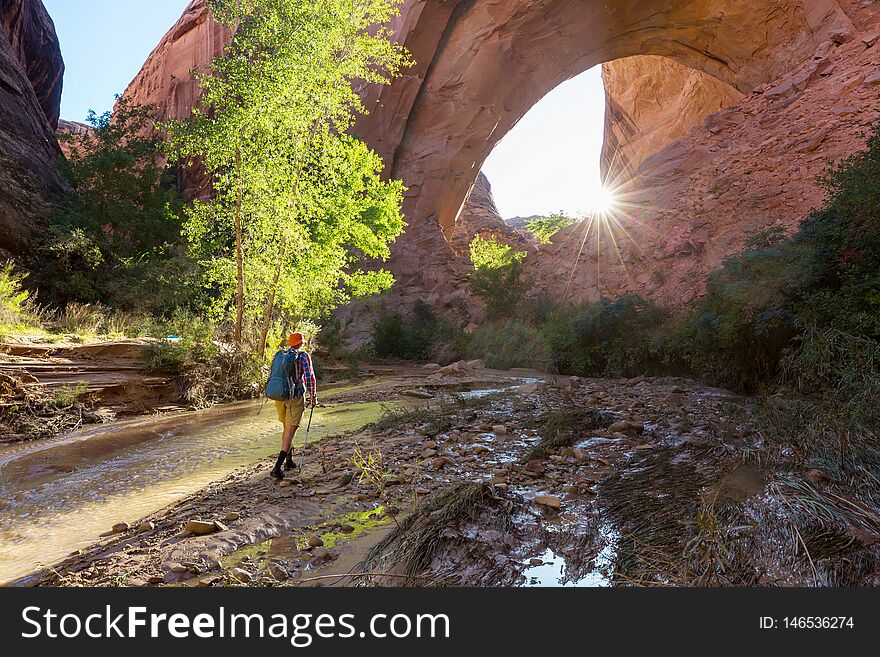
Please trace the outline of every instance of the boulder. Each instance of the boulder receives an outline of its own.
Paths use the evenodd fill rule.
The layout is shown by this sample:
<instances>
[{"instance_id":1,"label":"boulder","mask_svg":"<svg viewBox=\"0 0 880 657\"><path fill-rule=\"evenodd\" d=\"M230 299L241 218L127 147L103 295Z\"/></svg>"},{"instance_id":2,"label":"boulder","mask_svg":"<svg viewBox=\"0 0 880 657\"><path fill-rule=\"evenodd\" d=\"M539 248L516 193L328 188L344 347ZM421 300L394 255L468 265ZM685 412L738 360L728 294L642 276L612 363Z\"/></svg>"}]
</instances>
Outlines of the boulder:
<instances>
[{"instance_id":1,"label":"boulder","mask_svg":"<svg viewBox=\"0 0 880 657\"><path fill-rule=\"evenodd\" d=\"M209 535L218 531L218 527L214 521L206 521L198 519L190 519L185 526L185 530L199 536L204 536Z\"/></svg>"}]
</instances>

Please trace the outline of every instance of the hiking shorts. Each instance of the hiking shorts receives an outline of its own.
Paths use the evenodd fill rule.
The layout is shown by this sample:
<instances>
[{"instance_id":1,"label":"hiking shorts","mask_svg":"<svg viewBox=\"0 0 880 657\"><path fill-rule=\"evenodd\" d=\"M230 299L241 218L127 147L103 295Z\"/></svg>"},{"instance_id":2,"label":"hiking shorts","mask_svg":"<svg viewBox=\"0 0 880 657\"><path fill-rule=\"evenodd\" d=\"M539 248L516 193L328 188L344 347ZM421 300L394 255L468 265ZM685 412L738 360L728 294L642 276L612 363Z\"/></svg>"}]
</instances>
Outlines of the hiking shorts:
<instances>
[{"instance_id":1,"label":"hiking shorts","mask_svg":"<svg viewBox=\"0 0 880 657\"><path fill-rule=\"evenodd\" d=\"M290 427L299 428L305 407L304 402L305 397L300 397L289 401L276 401L275 403L279 421L286 427Z\"/></svg>"}]
</instances>

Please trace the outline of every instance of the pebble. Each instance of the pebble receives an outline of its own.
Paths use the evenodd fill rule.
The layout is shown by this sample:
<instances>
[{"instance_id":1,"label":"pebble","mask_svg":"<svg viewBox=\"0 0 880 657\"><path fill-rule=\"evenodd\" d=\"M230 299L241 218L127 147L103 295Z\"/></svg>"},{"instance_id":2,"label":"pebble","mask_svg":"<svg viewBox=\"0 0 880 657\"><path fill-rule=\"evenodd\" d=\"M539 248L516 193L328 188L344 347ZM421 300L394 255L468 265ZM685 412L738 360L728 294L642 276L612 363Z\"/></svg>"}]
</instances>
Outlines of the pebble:
<instances>
[{"instance_id":1,"label":"pebble","mask_svg":"<svg viewBox=\"0 0 880 657\"><path fill-rule=\"evenodd\" d=\"M312 558L320 560L324 560L330 558L330 552L327 548L321 547L316 547L312 552Z\"/></svg>"},{"instance_id":2,"label":"pebble","mask_svg":"<svg viewBox=\"0 0 880 657\"><path fill-rule=\"evenodd\" d=\"M232 576L239 581L244 583L248 583L253 580L253 576L248 572L240 568L234 568L231 572Z\"/></svg>"},{"instance_id":3,"label":"pebble","mask_svg":"<svg viewBox=\"0 0 880 657\"><path fill-rule=\"evenodd\" d=\"M268 565L268 569L273 578L277 581L285 581L289 578L289 574L287 570L279 563L274 561L270 561Z\"/></svg>"},{"instance_id":4,"label":"pebble","mask_svg":"<svg viewBox=\"0 0 880 657\"><path fill-rule=\"evenodd\" d=\"M324 543L322 539L316 536L310 536L307 540L308 545L313 548L323 547Z\"/></svg>"},{"instance_id":5,"label":"pebble","mask_svg":"<svg viewBox=\"0 0 880 657\"><path fill-rule=\"evenodd\" d=\"M122 522L113 525L112 530L113 533L122 533L130 530L130 523Z\"/></svg>"},{"instance_id":6,"label":"pebble","mask_svg":"<svg viewBox=\"0 0 880 657\"><path fill-rule=\"evenodd\" d=\"M148 521L141 524L138 528L138 532L142 533L154 530L156 526L152 521Z\"/></svg>"},{"instance_id":7,"label":"pebble","mask_svg":"<svg viewBox=\"0 0 880 657\"><path fill-rule=\"evenodd\" d=\"M229 512L224 516L224 520L228 522L231 522L236 521L240 519L240 514L235 512Z\"/></svg>"},{"instance_id":8,"label":"pebble","mask_svg":"<svg viewBox=\"0 0 880 657\"><path fill-rule=\"evenodd\" d=\"M562 501L559 497L551 496L538 496L534 498L534 502L539 505L544 506L555 509L561 508Z\"/></svg>"},{"instance_id":9,"label":"pebble","mask_svg":"<svg viewBox=\"0 0 880 657\"><path fill-rule=\"evenodd\" d=\"M183 574L188 572L188 568L184 565L179 563L173 563L169 566L169 570L173 573L178 574Z\"/></svg>"}]
</instances>

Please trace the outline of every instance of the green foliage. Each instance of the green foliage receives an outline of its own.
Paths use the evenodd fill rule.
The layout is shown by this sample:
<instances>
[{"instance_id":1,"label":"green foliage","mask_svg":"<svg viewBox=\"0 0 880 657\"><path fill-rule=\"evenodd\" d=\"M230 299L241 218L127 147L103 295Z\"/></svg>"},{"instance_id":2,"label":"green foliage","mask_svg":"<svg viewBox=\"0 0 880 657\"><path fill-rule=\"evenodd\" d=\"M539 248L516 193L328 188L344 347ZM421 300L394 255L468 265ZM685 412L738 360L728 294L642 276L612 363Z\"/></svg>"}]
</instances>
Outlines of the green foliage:
<instances>
[{"instance_id":1,"label":"green foliage","mask_svg":"<svg viewBox=\"0 0 880 657\"><path fill-rule=\"evenodd\" d=\"M527 253L514 251L509 245L501 243L494 236L488 239L476 236L470 245L470 257L475 270L470 279L470 290L486 303L486 312L489 319L494 320L515 315L520 305L524 300L530 283L523 279L522 272L523 263Z\"/></svg>"},{"instance_id":2,"label":"green foliage","mask_svg":"<svg viewBox=\"0 0 880 657\"><path fill-rule=\"evenodd\" d=\"M578 222L578 220L567 216L560 212L549 216L527 221L526 226L530 233L543 244L551 244L554 236L562 230Z\"/></svg>"},{"instance_id":3,"label":"green foliage","mask_svg":"<svg viewBox=\"0 0 880 657\"><path fill-rule=\"evenodd\" d=\"M31 306L29 302L29 293L22 287L27 274L19 274L15 272L11 261L0 265L0 336L17 331L28 329L36 324L36 320L31 311Z\"/></svg>"},{"instance_id":4,"label":"green foliage","mask_svg":"<svg viewBox=\"0 0 880 657\"><path fill-rule=\"evenodd\" d=\"M808 217L795 234L787 238L778 232L763 233L752 240L742 254L731 257L709 279L707 295L696 303L693 310L676 328L668 350L679 354L694 372L721 385L751 392L782 379L804 392L845 390L848 396L880 374L874 354L880 341L880 144L880 132L869 139L867 151L841 164L823 180L829 194L826 206Z\"/></svg>"},{"instance_id":5,"label":"green foliage","mask_svg":"<svg viewBox=\"0 0 880 657\"><path fill-rule=\"evenodd\" d=\"M90 131L61 136L68 146L69 158L60 163L76 192L71 200L58 208L50 218L47 233L36 243L40 266L35 276L41 300L53 307L64 308L69 302L92 303L100 302L115 308L164 313L188 301L192 293L187 283L192 274L192 266L178 251L181 224L179 216L180 202L173 182L158 163L161 140L154 133L150 107L136 107L120 97L112 114L89 114Z\"/></svg>"},{"instance_id":6,"label":"green foliage","mask_svg":"<svg viewBox=\"0 0 880 657\"><path fill-rule=\"evenodd\" d=\"M753 391L760 385L768 383L777 375L780 358L796 333L796 316L789 302L792 287L798 279L807 254L794 248L777 233L764 233L752 240L743 253L728 258L722 268L710 275L705 296L699 300L683 319L672 326L667 348L670 354L682 359L694 373L712 382L736 389Z\"/></svg>"},{"instance_id":7,"label":"green foliage","mask_svg":"<svg viewBox=\"0 0 880 657\"><path fill-rule=\"evenodd\" d=\"M470 245L470 259L476 271L508 268L517 262L524 260L527 252L518 252L508 245L498 241L497 237L493 236L487 239L476 235Z\"/></svg>"},{"instance_id":8,"label":"green foliage","mask_svg":"<svg viewBox=\"0 0 880 657\"><path fill-rule=\"evenodd\" d=\"M482 324L466 338L465 351L468 359L482 359L490 368L504 370L516 367L543 369L547 367L548 357L544 342L540 339L538 329L519 320L512 319Z\"/></svg>"},{"instance_id":9,"label":"green foliage","mask_svg":"<svg viewBox=\"0 0 880 657\"><path fill-rule=\"evenodd\" d=\"M658 352L657 341L658 330L666 319L666 313L650 302L635 295L627 295L614 300L603 299L579 308L564 308L551 315L541 333L550 351L552 361L557 371L585 376L631 377L643 373L649 373L657 369Z\"/></svg>"},{"instance_id":10,"label":"green foliage","mask_svg":"<svg viewBox=\"0 0 880 657\"><path fill-rule=\"evenodd\" d=\"M195 365L208 363L220 354L221 350L215 339L216 328L210 321L188 314L183 311L177 311L171 319L149 326L150 336L155 339L147 348L146 366L148 371L178 374L185 372Z\"/></svg>"},{"instance_id":11,"label":"green foliage","mask_svg":"<svg viewBox=\"0 0 880 657\"><path fill-rule=\"evenodd\" d=\"M87 390L87 385L84 383L80 383L75 386L65 386L55 391L50 400L50 405L57 409L65 409L74 405Z\"/></svg>"},{"instance_id":12,"label":"green foliage","mask_svg":"<svg viewBox=\"0 0 880 657\"><path fill-rule=\"evenodd\" d=\"M236 33L224 56L215 59L209 72L198 75L203 96L188 121L168 123L170 157L186 164L204 166L211 175L214 198L194 204L188 212L185 230L192 254L205 268L203 286L212 294L212 317L234 320L239 347L244 325L256 327L258 350L264 349L273 320L288 324L319 316L352 297L369 295L388 288L394 282L388 271L365 271L359 268L363 258L386 260L390 243L403 231L401 182L381 180L383 165L379 157L358 140L344 133L365 109L352 83L386 84L409 63L404 49L392 43L386 24L397 12L399 0L331 0L319 3L303 0L211 0L210 6L217 19Z\"/></svg>"},{"instance_id":13,"label":"green foliage","mask_svg":"<svg viewBox=\"0 0 880 657\"><path fill-rule=\"evenodd\" d=\"M417 361L431 360L437 357L442 347L455 344L459 334L452 323L436 316L429 306L422 301L418 301L409 317L405 319L400 313L391 313L381 316L374 326L372 333L372 345L377 356Z\"/></svg>"}]
</instances>

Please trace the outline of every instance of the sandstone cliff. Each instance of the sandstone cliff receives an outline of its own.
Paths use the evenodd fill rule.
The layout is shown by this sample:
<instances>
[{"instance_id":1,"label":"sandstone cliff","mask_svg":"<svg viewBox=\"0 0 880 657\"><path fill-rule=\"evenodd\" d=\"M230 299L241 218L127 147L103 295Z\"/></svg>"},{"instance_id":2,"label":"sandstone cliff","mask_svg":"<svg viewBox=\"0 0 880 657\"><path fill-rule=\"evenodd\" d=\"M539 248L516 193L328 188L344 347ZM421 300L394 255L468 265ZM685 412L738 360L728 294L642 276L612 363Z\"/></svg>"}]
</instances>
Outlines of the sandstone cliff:
<instances>
[{"instance_id":1,"label":"sandstone cliff","mask_svg":"<svg viewBox=\"0 0 880 657\"><path fill-rule=\"evenodd\" d=\"M51 18L40 0L0 0L0 27L7 37L33 88L50 127L54 130L58 125L63 82L64 64L57 35Z\"/></svg>"},{"instance_id":2,"label":"sandstone cliff","mask_svg":"<svg viewBox=\"0 0 880 657\"><path fill-rule=\"evenodd\" d=\"M699 71L686 68L669 58L656 56L638 56L603 64L603 78L606 91L606 112L605 143L602 158L606 179L632 175L646 158L660 151L702 123L706 117L738 102L744 95L728 84Z\"/></svg>"},{"instance_id":3,"label":"sandstone cliff","mask_svg":"<svg viewBox=\"0 0 880 657\"><path fill-rule=\"evenodd\" d=\"M3 20L0 35L0 254L22 254L28 249L32 232L45 217L54 198L66 191L66 186L54 166L61 154L47 116L57 120L61 67L54 55L59 52L52 25L40 0L3 0L1 7ZM34 84L43 96L38 97ZM44 47L46 59L41 58Z\"/></svg>"},{"instance_id":4,"label":"sandstone cliff","mask_svg":"<svg viewBox=\"0 0 880 657\"><path fill-rule=\"evenodd\" d=\"M817 178L833 164L863 148L870 126L876 122L880 105L880 31L867 32L840 46L829 41L818 47L815 56L780 79L760 87L733 106L708 117L703 124L662 151L646 159L629 186L630 212L620 216L620 227L609 227L602 240L599 258L593 241L578 263L573 296L580 300L634 291L675 307L702 293L706 275L723 261L724 257L740 250L748 237L769 227L792 231L807 214L825 200ZM560 237L555 245L531 260L544 287L560 295L558 277L570 272L577 258L583 227L575 226Z\"/></svg>"},{"instance_id":5,"label":"sandstone cliff","mask_svg":"<svg viewBox=\"0 0 880 657\"><path fill-rule=\"evenodd\" d=\"M700 292L702 275L739 247L751 232L774 225L791 228L822 199L813 180L825 167L860 148L860 134L874 117L878 91L874 83L876 55L872 31L880 21L880 5L870 0L778 0L748 4L737 0L546 0L539 4L507 0L406 0L393 26L398 39L413 53L416 65L389 87L366 87L362 93L370 112L354 129L384 157L389 173L409 186L404 207L410 228L394 247L391 265L399 281L395 299L419 297L441 305L461 296L462 248L476 230L505 230L477 178L484 158L537 100L560 83L603 61L609 93L608 154L617 151L634 178L627 183L636 209L623 225L630 236L618 235L619 255L607 245L601 268L585 257L574 281L576 298L634 290L677 304ZM187 71L205 67L229 36L212 21L204 0L193 0L180 20L164 38L125 94L135 102L156 104L161 116L184 116L195 101L197 87ZM554 292L575 259L581 236L576 226L529 260L539 284Z\"/></svg>"}]
</instances>

